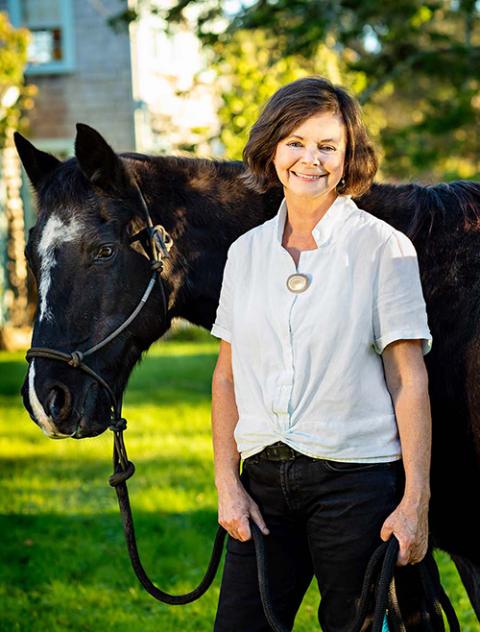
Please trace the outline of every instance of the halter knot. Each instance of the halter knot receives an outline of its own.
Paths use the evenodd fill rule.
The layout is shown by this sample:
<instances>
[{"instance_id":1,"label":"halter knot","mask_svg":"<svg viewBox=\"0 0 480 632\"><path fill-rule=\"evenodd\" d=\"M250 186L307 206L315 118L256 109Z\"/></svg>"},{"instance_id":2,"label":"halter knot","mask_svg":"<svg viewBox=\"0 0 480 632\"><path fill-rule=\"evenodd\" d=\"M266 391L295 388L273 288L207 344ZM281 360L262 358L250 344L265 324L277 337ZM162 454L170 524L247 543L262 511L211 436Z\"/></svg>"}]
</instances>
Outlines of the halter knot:
<instances>
[{"instance_id":1,"label":"halter knot","mask_svg":"<svg viewBox=\"0 0 480 632\"><path fill-rule=\"evenodd\" d=\"M113 487L117 486L124 482L134 474L135 468L134 464L130 461L128 461L127 467L125 470L117 469L117 471L109 477L109 484Z\"/></svg>"},{"instance_id":2,"label":"halter knot","mask_svg":"<svg viewBox=\"0 0 480 632\"><path fill-rule=\"evenodd\" d=\"M71 353L71 360L69 360L68 364L75 368L79 367L83 360L83 355L80 351L75 351Z\"/></svg>"},{"instance_id":3,"label":"halter knot","mask_svg":"<svg viewBox=\"0 0 480 632\"><path fill-rule=\"evenodd\" d=\"M173 245L173 241L171 237L163 225L159 224L148 228L148 232L152 246L152 251L155 256L155 252L157 252L163 257L168 258L169 256L169 251Z\"/></svg>"},{"instance_id":4,"label":"halter knot","mask_svg":"<svg viewBox=\"0 0 480 632\"><path fill-rule=\"evenodd\" d=\"M109 426L108 425L109 429L115 432L118 432L126 430L127 426L127 420L124 418L120 418L118 419L112 420Z\"/></svg>"},{"instance_id":5,"label":"halter knot","mask_svg":"<svg viewBox=\"0 0 480 632\"><path fill-rule=\"evenodd\" d=\"M162 261L153 261L151 264L151 270L155 272L157 271L161 272L163 269L163 265Z\"/></svg>"}]
</instances>

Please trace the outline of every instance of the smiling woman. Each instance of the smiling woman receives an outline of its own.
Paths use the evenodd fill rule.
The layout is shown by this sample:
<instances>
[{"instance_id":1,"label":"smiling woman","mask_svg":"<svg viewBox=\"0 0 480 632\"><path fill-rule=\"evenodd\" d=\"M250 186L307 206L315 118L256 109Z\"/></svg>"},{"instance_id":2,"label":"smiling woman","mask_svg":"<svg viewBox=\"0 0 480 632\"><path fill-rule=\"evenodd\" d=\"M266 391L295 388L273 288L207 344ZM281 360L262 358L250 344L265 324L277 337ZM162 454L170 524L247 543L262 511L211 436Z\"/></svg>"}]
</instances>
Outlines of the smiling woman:
<instances>
[{"instance_id":1,"label":"smiling woman","mask_svg":"<svg viewBox=\"0 0 480 632\"><path fill-rule=\"evenodd\" d=\"M377 160L361 118L360 106L346 90L319 77L309 77L286 85L271 97L253 128L243 154L249 170L243 178L259 192L281 183L284 195L276 216L240 236L230 247L224 271L220 300L212 333L222 339L212 387L212 422L219 521L230 535L214 632L266 632L271 629L263 612L257 580L257 568L249 521L253 520L265 535L273 610L289 630L314 573L322 596L317 618L324 632L345 632L352 627L369 557L382 541L395 535L400 545L397 565L415 564L425 556L428 540L430 416L424 355L430 350L431 343L415 248L407 236L356 205L352 198L368 191L377 168ZM418 606L418 595L410 594L408 606ZM373 621L372 602L366 620Z\"/></svg>"},{"instance_id":2,"label":"smiling woman","mask_svg":"<svg viewBox=\"0 0 480 632\"><path fill-rule=\"evenodd\" d=\"M242 177L249 186L260 193L278 185L278 178L285 185L276 168L275 159L278 150L284 156L282 149L284 145L291 148L290 158L296 163L300 155L294 149L307 153L306 158L313 157L314 163L305 171L300 172L306 175L330 175L326 164L334 165L344 160L344 169L336 183L337 193L359 196L369 189L378 167L377 158L365 126L359 104L344 89L337 87L335 92L325 88L320 99L315 92L315 78L305 78L280 89L270 98L259 119L252 129L243 153L243 157L248 169ZM317 162L321 157L324 164L324 170L319 170ZM316 156L309 156L307 151L321 152ZM336 157L332 162L327 156L332 152ZM304 89L300 99L301 85ZM312 118L318 120L307 123Z\"/></svg>"}]
</instances>

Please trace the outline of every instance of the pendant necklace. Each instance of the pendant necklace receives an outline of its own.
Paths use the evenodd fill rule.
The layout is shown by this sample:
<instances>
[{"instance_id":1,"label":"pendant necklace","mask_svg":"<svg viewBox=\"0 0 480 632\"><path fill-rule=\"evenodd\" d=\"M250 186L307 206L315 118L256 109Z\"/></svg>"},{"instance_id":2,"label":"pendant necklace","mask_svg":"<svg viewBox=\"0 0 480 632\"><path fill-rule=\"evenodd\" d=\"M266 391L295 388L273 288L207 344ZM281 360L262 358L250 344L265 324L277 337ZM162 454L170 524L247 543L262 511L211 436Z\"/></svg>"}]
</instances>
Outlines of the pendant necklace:
<instances>
[{"instance_id":1,"label":"pendant necklace","mask_svg":"<svg viewBox=\"0 0 480 632\"><path fill-rule=\"evenodd\" d=\"M287 287L291 292L296 293L301 293L305 291L308 287L310 283L308 276L302 273L295 273L290 275L287 279L286 283Z\"/></svg>"}]
</instances>

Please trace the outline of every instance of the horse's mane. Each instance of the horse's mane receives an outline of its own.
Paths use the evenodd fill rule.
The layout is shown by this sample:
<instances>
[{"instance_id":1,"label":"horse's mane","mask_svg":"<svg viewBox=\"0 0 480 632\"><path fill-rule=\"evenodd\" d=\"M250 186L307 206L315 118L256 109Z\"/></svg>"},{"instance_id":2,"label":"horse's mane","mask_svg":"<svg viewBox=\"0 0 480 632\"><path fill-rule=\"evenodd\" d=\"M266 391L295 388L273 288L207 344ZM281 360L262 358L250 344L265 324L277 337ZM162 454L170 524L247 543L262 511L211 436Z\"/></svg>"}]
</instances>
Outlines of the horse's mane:
<instances>
[{"instance_id":1,"label":"horse's mane","mask_svg":"<svg viewBox=\"0 0 480 632\"><path fill-rule=\"evenodd\" d=\"M408 226L408 234L414 238L429 222L428 234L430 234L434 223L441 222L446 225L456 225L467 231L480 229L480 183L472 181L460 180L449 183L442 183L424 186L414 185L408 193L412 198L412 207L414 211Z\"/></svg>"},{"instance_id":2,"label":"horse's mane","mask_svg":"<svg viewBox=\"0 0 480 632\"><path fill-rule=\"evenodd\" d=\"M421 232L426 238L430 237L433 228L440 226L450 231L456 230L469 231L480 230L480 182L459 180L449 183L443 183L427 185L412 183L400 184L374 183L369 191L355 200L359 205L376 214L376 209L382 213L381 217L394 225L399 226L414 242Z\"/></svg>"},{"instance_id":3,"label":"horse's mane","mask_svg":"<svg viewBox=\"0 0 480 632\"><path fill-rule=\"evenodd\" d=\"M143 162L153 164L151 165L159 164L173 171L177 170L190 173L196 173L200 174L214 172L218 175L228 177L237 175L244 170L244 165L242 161L235 161L224 159L216 159L200 158L181 156L164 155L158 156L142 154L137 152L124 152L119 154L120 157L130 160Z\"/></svg>"},{"instance_id":4,"label":"horse's mane","mask_svg":"<svg viewBox=\"0 0 480 632\"><path fill-rule=\"evenodd\" d=\"M377 203L379 208L386 208L394 202L396 208L403 209L407 217L405 231L413 241L426 228L428 237L434 225L442 224L450 229L459 228L465 231L480 231L480 182L460 180L454 182L425 185L413 183L393 185L386 183L373 183L371 190L359 199L368 199L370 209L374 209ZM149 171L158 167L171 174L177 173L206 182L216 178L237 181L237 176L245 169L242 161L216 160L176 156L155 156L134 152L124 152L117 155L127 160L136 163L140 169L145 168ZM51 175L41 193L42 200L47 207L51 206L49 197L58 199L59 194L75 200L81 194L90 195L88 184L80 172L76 158L69 158Z\"/></svg>"}]
</instances>

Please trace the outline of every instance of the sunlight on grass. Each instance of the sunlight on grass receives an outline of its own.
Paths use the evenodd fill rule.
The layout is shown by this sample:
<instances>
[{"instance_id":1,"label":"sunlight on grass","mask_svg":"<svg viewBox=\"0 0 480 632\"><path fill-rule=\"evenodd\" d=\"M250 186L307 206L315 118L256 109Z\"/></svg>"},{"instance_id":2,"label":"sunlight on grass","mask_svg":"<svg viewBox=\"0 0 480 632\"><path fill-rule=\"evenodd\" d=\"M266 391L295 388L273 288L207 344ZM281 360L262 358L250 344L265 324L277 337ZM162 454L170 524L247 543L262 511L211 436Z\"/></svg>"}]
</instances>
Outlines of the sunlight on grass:
<instances>
[{"instance_id":1,"label":"sunlight on grass","mask_svg":"<svg viewBox=\"0 0 480 632\"><path fill-rule=\"evenodd\" d=\"M198 602L182 607L170 607L157 602L144 592L129 565L115 492L107 483L111 471L112 437L110 431L93 439L49 441L24 411L19 393L26 368L24 353L0 353L0 530L3 536L0 551L0 631L57 632L65 631L114 632L207 632L212 629L219 588L219 575L210 591ZM217 525L216 495L213 482L213 458L210 429L211 379L219 344L205 335L200 341L171 341L155 344L131 377L123 409L129 426L125 435L129 457L136 465L136 475L128 482L141 558L156 585L175 594L190 591L205 573ZM461 620L462 632L478 632L478 626L454 566L446 555L436 551L443 582ZM313 581L296 620L295 632L312 632L317 626L318 593Z\"/></svg>"}]
</instances>

